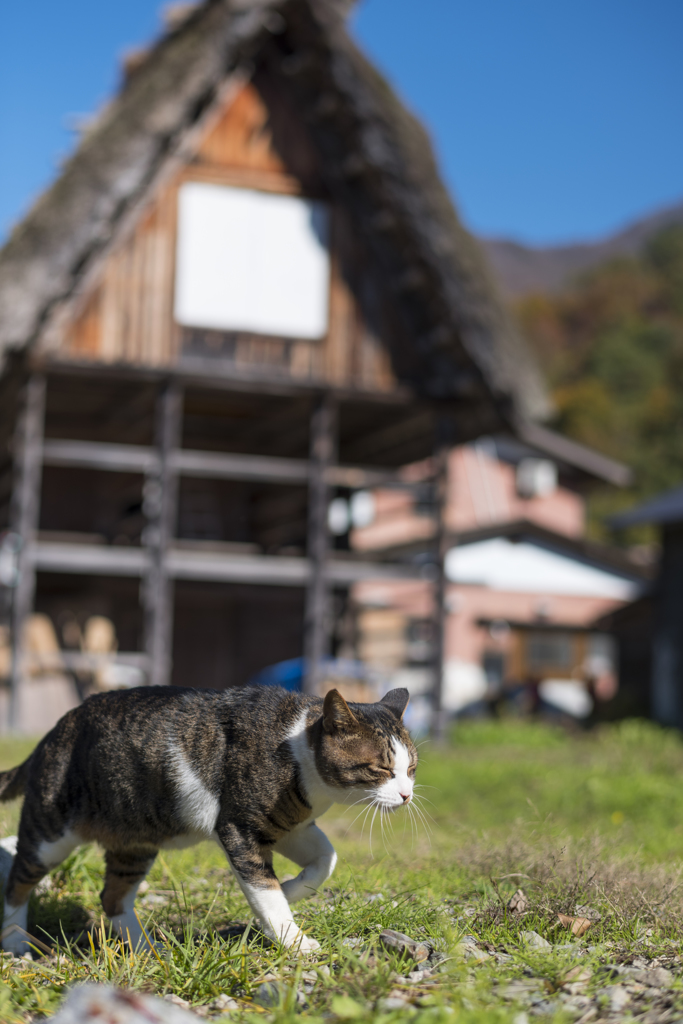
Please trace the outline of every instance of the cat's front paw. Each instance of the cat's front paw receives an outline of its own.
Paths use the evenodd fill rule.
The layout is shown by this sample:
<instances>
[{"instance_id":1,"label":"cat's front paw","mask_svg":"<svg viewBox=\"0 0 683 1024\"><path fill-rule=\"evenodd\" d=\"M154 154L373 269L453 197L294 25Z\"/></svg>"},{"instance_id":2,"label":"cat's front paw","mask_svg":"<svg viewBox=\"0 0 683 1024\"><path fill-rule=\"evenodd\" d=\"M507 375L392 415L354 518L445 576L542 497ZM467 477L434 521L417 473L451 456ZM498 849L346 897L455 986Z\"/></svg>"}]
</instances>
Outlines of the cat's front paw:
<instances>
[{"instance_id":1,"label":"cat's front paw","mask_svg":"<svg viewBox=\"0 0 683 1024\"><path fill-rule=\"evenodd\" d=\"M320 949L321 945L318 941L303 934L302 935L300 940L296 945L297 951L301 954L305 954L314 952Z\"/></svg>"}]
</instances>

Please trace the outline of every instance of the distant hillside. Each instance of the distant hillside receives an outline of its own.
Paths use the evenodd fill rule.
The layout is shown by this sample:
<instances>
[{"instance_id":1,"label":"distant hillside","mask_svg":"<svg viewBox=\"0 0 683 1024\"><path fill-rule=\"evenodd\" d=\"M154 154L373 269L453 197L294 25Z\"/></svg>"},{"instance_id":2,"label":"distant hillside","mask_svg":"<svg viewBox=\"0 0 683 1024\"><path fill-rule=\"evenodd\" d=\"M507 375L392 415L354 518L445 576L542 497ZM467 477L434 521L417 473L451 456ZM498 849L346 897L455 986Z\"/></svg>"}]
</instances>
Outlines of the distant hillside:
<instances>
[{"instance_id":1,"label":"distant hillside","mask_svg":"<svg viewBox=\"0 0 683 1024\"><path fill-rule=\"evenodd\" d=\"M482 239L481 243L503 294L514 300L532 293L556 293L579 274L616 257L638 255L649 240L663 228L673 225L683 225L683 201L675 206L657 212L636 222L617 234L595 243L539 248L522 245L506 239Z\"/></svg>"},{"instance_id":2,"label":"distant hillside","mask_svg":"<svg viewBox=\"0 0 683 1024\"><path fill-rule=\"evenodd\" d=\"M634 485L627 491L607 490L590 498L590 534L604 537L604 519L626 507L680 484L683 471L683 224L668 219L667 226L647 237L647 226L641 225L594 249L603 258L630 251L626 246L637 246L639 238L647 239L629 260L603 262L571 287L557 293L531 294L514 301L514 310L523 333L545 373L555 405L554 427L569 437L627 463L635 473ZM642 527L634 542L652 539Z\"/></svg>"}]
</instances>

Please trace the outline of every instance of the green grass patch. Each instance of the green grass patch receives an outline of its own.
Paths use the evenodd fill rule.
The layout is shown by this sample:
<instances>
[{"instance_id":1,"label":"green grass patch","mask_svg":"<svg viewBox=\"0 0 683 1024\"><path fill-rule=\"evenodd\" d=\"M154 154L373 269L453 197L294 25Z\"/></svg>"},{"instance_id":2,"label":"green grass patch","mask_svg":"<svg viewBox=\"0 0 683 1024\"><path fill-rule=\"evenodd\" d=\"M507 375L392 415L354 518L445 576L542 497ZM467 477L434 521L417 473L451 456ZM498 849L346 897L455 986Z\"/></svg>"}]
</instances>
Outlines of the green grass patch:
<instances>
[{"instance_id":1,"label":"green grass patch","mask_svg":"<svg viewBox=\"0 0 683 1024\"><path fill-rule=\"evenodd\" d=\"M422 818L395 813L382 835L376 821L370 846L369 817L333 808L320 822L340 853L340 864L325 890L295 909L303 929L322 943L320 953L303 960L263 943L256 932L239 932L249 921L249 911L219 849L209 844L159 856L138 903L143 924L162 941L163 951L132 954L107 935L98 900L103 860L96 848L82 848L52 875L50 888L33 898L28 927L54 950L30 962L3 959L0 966L0 1019L15 1024L55 1010L66 984L91 979L181 998L204 1015L221 1016L215 1000L225 993L238 1001L232 1018L283 1022L296 1018L393 1022L408 1015L417 1022L512 1022L523 1011L544 1020L571 1021L594 1009L593 1020L615 1011L610 999L628 976L630 1013L655 1012L657 998L672 1020L683 1013L679 975L682 927L680 865L683 860L683 743L678 735L641 722L628 722L577 735L521 720L459 724L445 749L422 745L418 777ZM381 949L377 937L387 927L429 943L443 958L431 975L410 978L412 966ZM634 980L636 972L664 967L674 972L666 991ZM17 762L30 750L30 744L3 744L0 768ZM558 914L591 919L585 935L576 936L559 922ZM0 828L5 835L15 831L19 806L0 807ZM258 1004L261 984L276 983L277 1005ZM298 869L280 857L275 866L280 876ZM511 909L511 897L523 890L523 914Z\"/></svg>"}]
</instances>

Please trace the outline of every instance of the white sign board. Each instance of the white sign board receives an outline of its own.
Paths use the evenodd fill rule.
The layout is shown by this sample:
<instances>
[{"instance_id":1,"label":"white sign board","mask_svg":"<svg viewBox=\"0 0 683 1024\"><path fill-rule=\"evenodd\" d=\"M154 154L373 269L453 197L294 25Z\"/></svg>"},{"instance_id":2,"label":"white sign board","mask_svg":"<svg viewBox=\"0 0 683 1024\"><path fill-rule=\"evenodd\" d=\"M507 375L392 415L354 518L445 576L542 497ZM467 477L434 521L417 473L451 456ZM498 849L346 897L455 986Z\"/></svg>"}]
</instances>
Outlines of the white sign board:
<instances>
[{"instance_id":1,"label":"white sign board","mask_svg":"<svg viewBox=\"0 0 683 1024\"><path fill-rule=\"evenodd\" d=\"M329 295L329 216L326 204L296 197L189 181L179 189L174 319L183 326L223 330L242 330L269 335L310 339L322 338L327 331Z\"/></svg>"}]
</instances>

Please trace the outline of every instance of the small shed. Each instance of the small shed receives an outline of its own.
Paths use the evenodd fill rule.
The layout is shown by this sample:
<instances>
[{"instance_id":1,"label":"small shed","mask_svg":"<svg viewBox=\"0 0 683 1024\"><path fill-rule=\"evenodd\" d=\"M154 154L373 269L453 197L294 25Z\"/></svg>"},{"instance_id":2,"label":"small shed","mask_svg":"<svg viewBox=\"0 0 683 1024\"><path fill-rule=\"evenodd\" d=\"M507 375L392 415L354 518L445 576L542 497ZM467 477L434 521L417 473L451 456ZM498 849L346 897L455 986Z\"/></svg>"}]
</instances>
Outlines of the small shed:
<instances>
[{"instance_id":1,"label":"small shed","mask_svg":"<svg viewBox=\"0 0 683 1024\"><path fill-rule=\"evenodd\" d=\"M309 689L330 646L346 587L372 576L395 578L418 571L399 562L329 550L327 518L331 497L395 481L398 466L435 454L434 510L440 517L444 446L494 432L521 429L547 410L540 380L493 289L477 247L460 223L438 173L427 134L348 36L343 3L326 0L207 0L171 9L163 37L129 63L119 93L85 130L76 151L0 252L0 530L5 532L0 564L10 645L10 725L27 729L25 624L32 612L43 613L58 627L88 612L108 618L117 630L117 663L139 668L147 682L219 687L242 684L267 664L306 653ZM65 650L59 663L76 671L86 654Z\"/></svg>"},{"instance_id":2,"label":"small shed","mask_svg":"<svg viewBox=\"0 0 683 1024\"><path fill-rule=\"evenodd\" d=\"M645 524L650 524L661 529L661 551L658 577L653 586L650 599L634 606L628 619L622 615L614 624L615 629L623 628L624 621L630 635L627 644L649 631L649 660L640 642L637 664L644 669L650 668L650 679L641 678L639 690L641 694L647 694L649 682L649 703L651 717L662 724L683 729L683 487L678 487L662 494L612 519L610 524L618 529Z\"/></svg>"}]
</instances>

